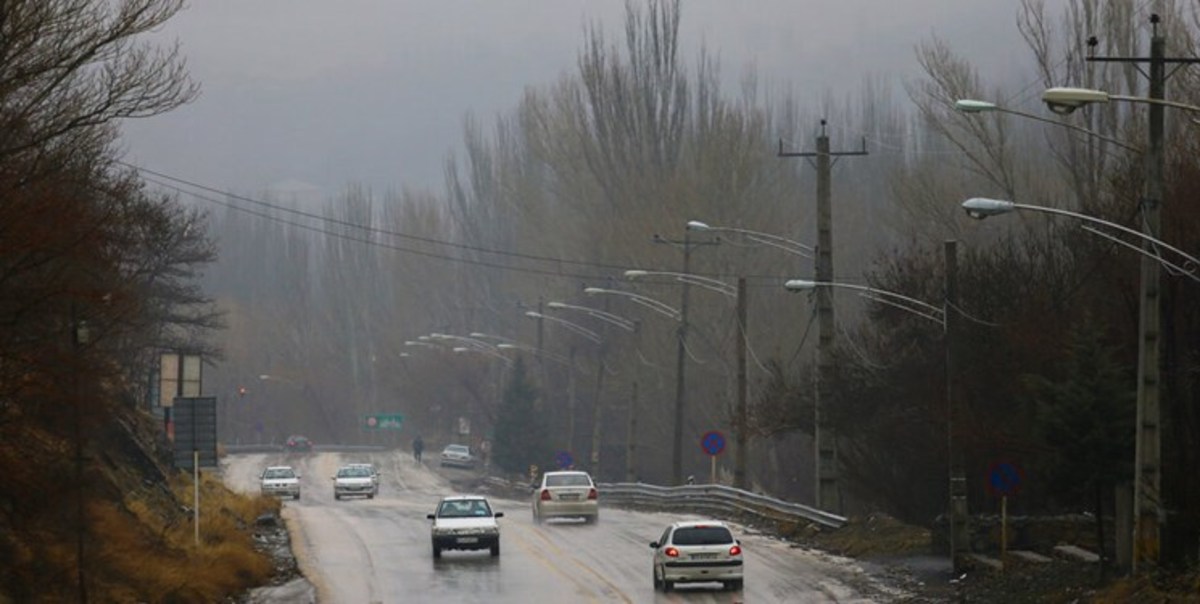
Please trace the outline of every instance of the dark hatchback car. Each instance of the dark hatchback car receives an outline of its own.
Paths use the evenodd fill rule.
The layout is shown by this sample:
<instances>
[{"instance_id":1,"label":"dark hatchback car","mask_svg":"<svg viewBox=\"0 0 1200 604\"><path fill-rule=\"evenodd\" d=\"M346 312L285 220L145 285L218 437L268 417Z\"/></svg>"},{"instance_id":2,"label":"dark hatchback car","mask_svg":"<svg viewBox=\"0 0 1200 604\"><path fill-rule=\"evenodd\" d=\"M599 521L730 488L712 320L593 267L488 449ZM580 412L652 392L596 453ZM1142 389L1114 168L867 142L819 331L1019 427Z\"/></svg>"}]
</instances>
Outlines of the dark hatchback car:
<instances>
[{"instance_id":1,"label":"dark hatchback car","mask_svg":"<svg viewBox=\"0 0 1200 604\"><path fill-rule=\"evenodd\" d=\"M306 437L298 435L292 435L287 440L285 444L285 449L289 452L311 452L313 448L312 442Z\"/></svg>"}]
</instances>

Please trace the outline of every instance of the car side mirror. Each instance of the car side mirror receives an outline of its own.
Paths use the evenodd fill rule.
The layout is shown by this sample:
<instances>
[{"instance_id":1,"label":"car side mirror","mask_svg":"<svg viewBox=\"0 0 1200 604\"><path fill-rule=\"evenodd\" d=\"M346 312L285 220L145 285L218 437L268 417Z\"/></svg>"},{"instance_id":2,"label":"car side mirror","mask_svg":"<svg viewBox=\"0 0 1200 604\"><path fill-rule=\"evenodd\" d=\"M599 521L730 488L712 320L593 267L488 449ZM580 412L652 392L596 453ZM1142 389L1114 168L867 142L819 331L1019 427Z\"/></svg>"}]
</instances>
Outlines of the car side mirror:
<instances>
[{"instance_id":1,"label":"car side mirror","mask_svg":"<svg viewBox=\"0 0 1200 604\"><path fill-rule=\"evenodd\" d=\"M436 519L436 515L431 513L432 514L427 514L427 519L432 520Z\"/></svg>"},{"instance_id":2,"label":"car side mirror","mask_svg":"<svg viewBox=\"0 0 1200 604\"><path fill-rule=\"evenodd\" d=\"M504 513L502 512L496 512L494 515L495 518L499 518L504 516Z\"/></svg>"},{"instance_id":3,"label":"car side mirror","mask_svg":"<svg viewBox=\"0 0 1200 604\"><path fill-rule=\"evenodd\" d=\"M660 544L656 541L649 543L650 548L654 549L658 548Z\"/></svg>"}]
</instances>

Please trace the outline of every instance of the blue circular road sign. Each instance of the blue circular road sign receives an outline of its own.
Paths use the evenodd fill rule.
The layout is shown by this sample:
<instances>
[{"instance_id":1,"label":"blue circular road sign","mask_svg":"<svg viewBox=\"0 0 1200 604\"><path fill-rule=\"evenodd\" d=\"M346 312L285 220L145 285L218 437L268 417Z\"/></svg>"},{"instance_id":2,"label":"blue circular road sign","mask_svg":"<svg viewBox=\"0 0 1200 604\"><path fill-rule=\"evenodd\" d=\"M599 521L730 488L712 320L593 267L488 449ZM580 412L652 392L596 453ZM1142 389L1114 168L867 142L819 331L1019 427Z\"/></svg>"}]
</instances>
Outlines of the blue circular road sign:
<instances>
[{"instance_id":1,"label":"blue circular road sign","mask_svg":"<svg viewBox=\"0 0 1200 604\"><path fill-rule=\"evenodd\" d=\"M725 436L719 431L714 431L705 432L701 439L701 446L705 453L711 456L715 456L721 454L725 448L726 444Z\"/></svg>"},{"instance_id":2,"label":"blue circular road sign","mask_svg":"<svg viewBox=\"0 0 1200 604\"><path fill-rule=\"evenodd\" d=\"M570 468L573 464L573 458L569 451L559 451L555 456L556 463L560 469L565 469Z\"/></svg>"},{"instance_id":3,"label":"blue circular road sign","mask_svg":"<svg viewBox=\"0 0 1200 604\"><path fill-rule=\"evenodd\" d=\"M1005 462L997 462L990 465L988 472L988 490L998 496L1009 496L1014 495L1020 490L1024 477L1023 471L1013 463Z\"/></svg>"}]
</instances>

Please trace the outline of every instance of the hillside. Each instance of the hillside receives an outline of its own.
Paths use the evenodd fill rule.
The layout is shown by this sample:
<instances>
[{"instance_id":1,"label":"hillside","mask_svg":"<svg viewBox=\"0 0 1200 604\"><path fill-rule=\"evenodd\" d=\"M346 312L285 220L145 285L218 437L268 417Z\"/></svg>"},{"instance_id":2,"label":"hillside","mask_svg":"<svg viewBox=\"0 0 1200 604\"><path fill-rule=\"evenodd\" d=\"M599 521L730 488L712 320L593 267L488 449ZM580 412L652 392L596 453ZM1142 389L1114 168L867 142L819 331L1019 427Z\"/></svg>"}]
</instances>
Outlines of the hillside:
<instances>
[{"instance_id":1,"label":"hillside","mask_svg":"<svg viewBox=\"0 0 1200 604\"><path fill-rule=\"evenodd\" d=\"M0 518L0 602L45 602L78 601L81 576L88 602L213 602L232 597L248 588L266 583L274 571L270 556L256 550L253 530L258 516L279 513L277 500L233 494L212 476L205 476L201 484L201 543L195 546L191 505L193 488L190 475L170 469L169 446L155 422L142 412L118 411L102 431L92 433L83 450L82 481L77 481L75 443L35 424L0 426ZM77 563L80 545L83 550L82 570ZM78 521L80 507L84 510L82 530Z\"/></svg>"}]
</instances>

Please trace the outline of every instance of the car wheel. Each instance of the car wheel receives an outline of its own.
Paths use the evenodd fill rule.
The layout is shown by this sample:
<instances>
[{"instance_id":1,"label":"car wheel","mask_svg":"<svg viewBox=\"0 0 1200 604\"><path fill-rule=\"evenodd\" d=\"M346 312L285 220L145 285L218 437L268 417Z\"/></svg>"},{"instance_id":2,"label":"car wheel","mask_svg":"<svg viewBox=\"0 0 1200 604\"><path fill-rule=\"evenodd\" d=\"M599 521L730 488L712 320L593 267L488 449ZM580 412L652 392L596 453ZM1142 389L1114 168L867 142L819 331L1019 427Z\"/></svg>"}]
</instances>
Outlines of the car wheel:
<instances>
[{"instance_id":1,"label":"car wheel","mask_svg":"<svg viewBox=\"0 0 1200 604\"><path fill-rule=\"evenodd\" d=\"M653 590L658 591L661 587L661 582L658 574L657 567L652 567Z\"/></svg>"},{"instance_id":2,"label":"car wheel","mask_svg":"<svg viewBox=\"0 0 1200 604\"><path fill-rule=\"evenodd\" d=\"M730 590L737 591L741 591L743 588L743 579L739 579L728 582L727 585Z\"/></svg>"},{"instance_id":3,"label":"car wheel","mask_svg":"<svg viewBox=\"0 0 1200 604\"><path fill-rule=\"evenodd\" d=\"M665 570L664 575L662 581L662 588L663 592L670 592L674 587L675 583L666 579L665 576Z\"/></svg>"},{"instance_id":4,"label":"car wheel","mask_svg":"<svg viewBox=\"0 0 1200 604\"><path fill-rule=\"evenodd\" d=\"M492 557L496 557L500 555L500 544L498 540L496 543L492 545L490 549L490 553Z\"/></svg>"},{"instance_id":5,"label":"car wheel","mask_svg":"<svg viewBox=\"0 0 1200 604\"><path fill-rule=\"evenodd\" d=\"M341 495L336 493L335 494L335 500L339 500L341 499Z\"/></svg>"},{"instance_id":6,"label":"car wheel","mask_svg":"<svg viewBox=\"0 0 1200 604\"><path fill-rule=\"evenodd\" d=\"M375 496L375 494L368 494L367 497L369 499L373 499Z\"/></svg>"},{"instance_id":7,"label":"car wheel","mask_svg":"<svg viewBox=\"0 0 1200 604\"><path fill-rule=\"evenodd\" d=\"M432 547L432 554L434 559L439 559L441 556L441 550L435 543Z\"/></svg>"},{"instance_id":8,"label":"car wheel","mask_svg":"<svg viewBox=\"0 0 1200 604\"><path fill-rule=\"evenodd\" d=\"M299 500L301 497L300 492L297 492L294 497L295 500Z\"/></svg>"}]
</instances>

